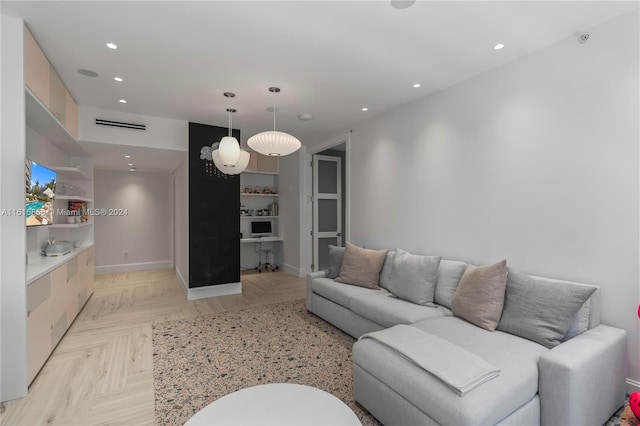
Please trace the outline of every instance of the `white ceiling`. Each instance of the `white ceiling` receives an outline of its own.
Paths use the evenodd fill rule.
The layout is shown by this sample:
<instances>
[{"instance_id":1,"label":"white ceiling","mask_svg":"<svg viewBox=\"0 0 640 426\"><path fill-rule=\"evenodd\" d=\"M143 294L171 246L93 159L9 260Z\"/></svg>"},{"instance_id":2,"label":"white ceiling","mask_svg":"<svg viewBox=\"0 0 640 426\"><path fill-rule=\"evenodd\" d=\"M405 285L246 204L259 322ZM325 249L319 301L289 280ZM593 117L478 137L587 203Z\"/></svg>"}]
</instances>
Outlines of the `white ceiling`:
<instances>
[{"instance_id":1,"label":"white ceiling","mask_svg":"<svg viewBox=\"0 0 640 426\"><path fill-rule=\"evenodd\" d=\"M491 1L447 2L419 1L406 10L393 9L388 1L158 1L14 2L0 1L1 13L22 17L79 104L126 112L227 126L226 108L231 106L239 110L234 116L234 127L243 129L243 139L272 126L272 115L265 110L274 100L267 87L277 85L283 90L277 97L277 129L291 133L306 143L330 137L354 124L440 90L518 58L638 7L638 1L547 1L511 2ZM76 73L80 67L98 72L99 78L89 78ZM304 112L314 115L313 121L301 121L296 117ZM232 90L237 96L230 102L221 93ZM118 50L107 49L106 42L118 44ZM492 47L501 42L507 46L498 52ZM125 78L123 83L114 82L113 76ZM117 103L122 98L129 100L127 104ZM411 85L421 83L417 90Z\"/></svg>"}]
</instances>

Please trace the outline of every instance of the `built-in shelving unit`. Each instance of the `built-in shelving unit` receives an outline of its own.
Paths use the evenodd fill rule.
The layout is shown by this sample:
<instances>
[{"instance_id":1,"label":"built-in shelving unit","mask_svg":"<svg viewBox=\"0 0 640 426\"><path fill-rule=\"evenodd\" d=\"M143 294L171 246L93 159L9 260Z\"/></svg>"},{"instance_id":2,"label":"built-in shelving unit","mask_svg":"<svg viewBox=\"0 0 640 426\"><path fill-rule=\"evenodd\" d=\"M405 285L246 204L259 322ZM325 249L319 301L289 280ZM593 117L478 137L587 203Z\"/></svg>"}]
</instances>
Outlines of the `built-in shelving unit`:
<instances>
[{"instance_id":1,"label":"built-in shelving unit","mask_svg":"<svg viewBox=\"0 0 640 426\"><path fill-rule=\"evenodd\" d=\"M28 383L33 380L72 322L93 292L94 276L93 243L93 218L79 223L66 223L66 213L54 214L54 223L46 226L26 226L26 304L27 354ZM24 82L26 138L25 142L27 157L57 172L56 191L83 194L79 195L56 194L53 200L55 210L67 211L69 201L93 203L93 168L91 158L77 140L78 117L77 104L27 28L24 27ZM48 241L72 241L74 249L64 255L48 257L41 254ZM68 184L67 191L61 191L62 184Z\"/></svg>"},{"instance_id":2,"label":"built-in shelving unit","mask_svg":"<svg viewBox=\"0 0 640 426\"><path fill-rule=\"evenodd\" d=\"M26 120L29 126L35 130L40 134L46 136L49 141L71 155L81 157L88 156L87 152L81 147L76 139L31 90L30 88L25 86L25 92Z\"/></svg>"},{"instance_id":3,"label":"built-in shelving unit","mask_svg":"<svg viewBox=\"0 0 640 426\"><path fill-rule=\"evenodd\" d=\"M242 193L239 195L249 197L277 197L280 195L278 194L269 194L251 193Z\"/></svg>"},{"instance_id":4,"label":"built-in shelving unit","mask_svg":"<svg viewBox=\"0 0 640 426\"><path fill-rule=\"evenodd\" d=\"M61 174L71 178L76 179L89 180L93 177L83 170L78 167L72 166L50 166L51 169Z\"/></svg>"},{"instance_id":5,"label":"built-in shelving unit","mask_svg":"<svg viewBox=\"0 0 640 426\"><path fill-rule=\"evenodd\" d=\"M243 219L277 219L280 217L278 216L251 216L241 215L240 218Z\"/></svg>"},{"instance_id":6,"label":"built-in shelving unit","mask_svg":"<svg viewBox=\"0 0 640 426\"><path fill-rule=\"evenodd\" d=\"M85 197L68 195L56 195L55 199L60 200L83 201L84 202L93 202L93 199Z\"/></svg>"}]
</instances>

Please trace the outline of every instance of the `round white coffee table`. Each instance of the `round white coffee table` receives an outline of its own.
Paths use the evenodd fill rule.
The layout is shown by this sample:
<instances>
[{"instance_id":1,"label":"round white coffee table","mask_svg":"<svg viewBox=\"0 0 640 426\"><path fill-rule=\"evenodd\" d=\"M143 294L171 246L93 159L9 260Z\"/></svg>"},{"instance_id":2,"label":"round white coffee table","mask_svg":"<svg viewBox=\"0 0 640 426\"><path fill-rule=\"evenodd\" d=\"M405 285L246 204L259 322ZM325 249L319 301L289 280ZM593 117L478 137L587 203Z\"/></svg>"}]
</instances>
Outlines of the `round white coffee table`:
<instances>
[{"instance_id":1,"label":"round white coffee table","mask_svg":"<svg viewBox=\"0 0 640 426\"><path fill-rule=\"evenodd\" d=\"M243 389L225 396L211 403L199 411L186 422L184 426L209 425L334 425L357 426L361 425L356 415L349 407L336 397L319 389L303 385L278 383L261 385Z\"/></svg>"}]
</instances>

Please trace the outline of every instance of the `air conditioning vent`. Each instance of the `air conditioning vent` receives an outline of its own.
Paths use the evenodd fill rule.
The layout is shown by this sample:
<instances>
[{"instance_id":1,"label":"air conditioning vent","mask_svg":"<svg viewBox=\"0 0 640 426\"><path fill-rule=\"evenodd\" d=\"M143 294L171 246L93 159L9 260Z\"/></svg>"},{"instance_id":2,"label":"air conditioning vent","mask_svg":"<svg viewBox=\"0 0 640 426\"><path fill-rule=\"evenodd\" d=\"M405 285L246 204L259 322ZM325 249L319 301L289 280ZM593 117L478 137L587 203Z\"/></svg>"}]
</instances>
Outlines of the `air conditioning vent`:
<instances>
[{"instance_id":1,"label":"air conditioning vent","mask_svg":"<svg viewBox=\"0 0 640 426\"><path fill-rule=\"evenodd\" d=\"M116 121L101 119L96 119L95 122L96 125L125 128L146 131L146 125L144 124L132 123Z\"/></svg>"}]
</instances>

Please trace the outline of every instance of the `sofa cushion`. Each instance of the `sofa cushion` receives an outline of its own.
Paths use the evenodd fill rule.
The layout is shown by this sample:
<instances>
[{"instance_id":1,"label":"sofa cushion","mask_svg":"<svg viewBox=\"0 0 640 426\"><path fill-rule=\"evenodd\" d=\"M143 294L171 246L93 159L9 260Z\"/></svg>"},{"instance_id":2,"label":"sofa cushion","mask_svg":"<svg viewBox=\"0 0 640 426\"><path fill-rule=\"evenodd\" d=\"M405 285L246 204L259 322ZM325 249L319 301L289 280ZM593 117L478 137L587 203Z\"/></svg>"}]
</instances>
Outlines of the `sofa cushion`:
<instances>
[{"instance_id":1,"label":"sofa cushion","mask_svg":"<svg viewBox=\"0 0 640 426\"><path fill-rule=\"evenodd\" d=\"M431 417L439 424L466 425L476 425L495 424L534 398L538 389L538 358L549 350L540 345L519 337L498 331L490 332L475 326L457 317L448 316L421 321L411 325L424 331L448 340L452 343L465 349L499 368L501 372L499 376L488 381L462 397L439 380L387 348L370 339L357 342L353 350L353 362L377 378Z\"/></svg>"},{"instance_id":2,"label":"sofa cushion","mask_svg":"<svg viewBox=\"0 0 640 426\"><path fill-rule=\"evenodd\" d=\"M388 290L390 289L391 275L393 270L393 266L396 254L396 250L389 250L380 273L379 282L379 286Z\"/></svg>"},{"instance_id":3,"label":"sofa cushion","mask_svg":"<svg viewBox=\"0 0 640 426\"><path fill-rule=\"evenodd\" d=\"M390 327L399 324L408 324L425 319L443 316L452 314L448 309L441 307L431 307L419 305L399 299L387 293L386 295L382 294L358 294L351 297L349 304L350 309L355 313L385 327Z\"/></svg>"},{"instance_id":4,"label":"sofa cushion","mask_svg":"<svg viewBox=\"0 0 640 426\"><path fill-rule=\"evenodd\" d=\"M340 272L340 274L335 280L339 282L370 288L378 288L379 276L388 250L376 250L364 249L347 242Z\"/></svg>"},{"instance_id":5,"label":"sofa cushion","mask_svg":"<svg viewBox=\"0 0 640 426\"><path fill-rule=\"evenodd\" d=\"M459 283L453 299L453 314L460 317L474 324L492 332L496 329L502 313L504 303L507 274L506 259L495 264L479 267L468 265Z\"/></svg>"},{"instance_id":6,"label":"sofa cushion","mask_svg":"<svg viewBox=\"0 0 640 426\"><path fill-rule=\"evenodd\" d=\"M597 287L562 281L554 281L535 279L525 274L509 269L506 296L504 309L498 329L539 343L549 348L557 346L566 334L574 317L589 297L596 291Z\"/></svg>"},{"instance_id":7,"label":"sofa cushion","mask_svg":"<svg viewBox=\"0 0 640 426\"><path fill-rule=\"evenodd\" d=\"M438 266L442 257L425 256L412 254L399 248L398 247L394 261L389 290L397 297L420 305L433 305Z\"/></svg>"},{"instance_id":8,"label":"sofa cushion","mask_svg":"<svg viewBox=\"0 0 640 426\"><path fill-rule=\"evenodd\" d=\"M317 278L312 281L311 286L313 292L342 306L349 309L349 301L352 296L366 294L376 294L381 292L381 291L388 295L389 294L386 290L372 289L340 283L328 278Z\"/></svg>"},{"instance_id":9,"label":"sofa cushion","mask_svg":"<svg viewBox=\"0 0 640 426\"><path fill-rule=\"evenodd\" d=\"M329 245L329 256L328 263L327 278L334 279L338 277L341 269L345 248L332 245Z\"/></svg>"},{"instance_id":10,"label":"sofa cushion","mask_svg":"<svg viewBox=\"0 0 640 426\"><path fill-rule=\"evenodd\" d=\"M434 298L435 303L446 307L452 310L452 300L460 280L467 267L466 263L460 261L446 260L441 260L439 266Z\"/></svg>"}]
</instances>

